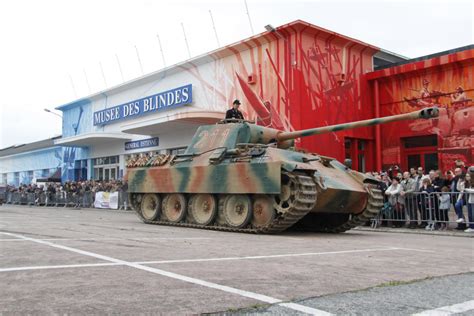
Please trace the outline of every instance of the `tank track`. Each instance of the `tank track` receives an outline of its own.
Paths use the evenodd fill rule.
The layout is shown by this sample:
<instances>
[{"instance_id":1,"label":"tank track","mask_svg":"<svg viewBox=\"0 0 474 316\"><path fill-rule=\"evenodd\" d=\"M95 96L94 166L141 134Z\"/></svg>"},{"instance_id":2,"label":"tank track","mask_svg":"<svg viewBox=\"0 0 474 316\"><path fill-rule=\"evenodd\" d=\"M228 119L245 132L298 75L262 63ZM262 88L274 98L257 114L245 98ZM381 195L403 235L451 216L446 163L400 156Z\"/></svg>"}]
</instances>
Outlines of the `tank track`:
<instances>
[{"instance_id":1,"label":"tank track","mask_svg":"<svg viewBox=\"0 0 474 316\"><path fill-rule=\"evenodd\" d=\"M205 226L187 222L172 223L172 222L157 220L148 220L143 217L140 210L134 206L133 200L131 203L138 217L145 223L150 224L171 226L195 228L221 231L247 233L263 233L267 234L278 233L284 231L293 225L310 212L316 202L317 194L316 185L312 177L303 174L291 173L284 173L289 177L295 180L298 188L295 194L295 199L292 207L286 212L282 214L278 214L275 218L268 226L256 228L250 224L245 228L236 228L217 225L217 219L214 224Z\"/></svg>"},{"instance_id":2,"label":"tank track","mask_svg":"<svg viewBox=\"0 0 474 316\"><path fill-rule=\"evenodd\" d=\"M361 225L365 223L378 215L380 210L383 206L383 195L381 191L374 185L370 184L366 184L365 187L369 195L367 205L363 212L359 214L355 215L350 215L349 220L341 225L332 227L310 227L302 230L307 230L315 232L336 233L341 233Z\"/></svg>"}]
</instances>

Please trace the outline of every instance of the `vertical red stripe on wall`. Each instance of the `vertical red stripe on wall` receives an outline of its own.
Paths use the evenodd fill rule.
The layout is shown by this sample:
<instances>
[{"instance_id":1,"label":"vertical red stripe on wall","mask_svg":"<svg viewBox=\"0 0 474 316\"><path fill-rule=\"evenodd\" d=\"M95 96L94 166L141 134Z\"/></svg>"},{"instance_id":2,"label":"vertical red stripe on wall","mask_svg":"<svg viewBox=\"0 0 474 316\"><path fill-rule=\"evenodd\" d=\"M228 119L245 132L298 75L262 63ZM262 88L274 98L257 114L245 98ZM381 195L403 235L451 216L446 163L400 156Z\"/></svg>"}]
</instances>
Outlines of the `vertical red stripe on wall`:
<instances>
[{"instance_id":1,"label":"vertical red stripe on wall","mask_svg":"<svg viewBox=\"0 0 474 316\"><path fill-rule=\"evenodd\" d=\"M379 172L382 168L382 160L381 139L381 129L380 125L376 125L375 128L375 159L376 163L375 170ZM378 80L375 80L373 85L374 97L375 113L375 117L380 117L380 108L379 91L379 87Z\"/></svg>"}]
</instances>

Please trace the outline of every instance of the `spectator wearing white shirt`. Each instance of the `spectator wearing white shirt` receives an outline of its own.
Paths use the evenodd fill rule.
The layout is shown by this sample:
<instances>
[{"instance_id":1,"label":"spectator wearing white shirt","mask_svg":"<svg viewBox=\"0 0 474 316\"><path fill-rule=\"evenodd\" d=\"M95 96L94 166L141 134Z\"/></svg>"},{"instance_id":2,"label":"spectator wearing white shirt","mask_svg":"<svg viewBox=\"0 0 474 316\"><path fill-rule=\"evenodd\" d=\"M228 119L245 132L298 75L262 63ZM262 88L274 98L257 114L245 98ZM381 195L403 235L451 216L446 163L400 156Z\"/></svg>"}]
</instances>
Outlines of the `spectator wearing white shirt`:
<instances>
[{"instance_id":1,"label":"spectator wearing white shirt","mask_svg":"<svg viewBox=\"0 0 474 316\"><path fill-rule=\"evenodd\" d=\"M404 203L405 199L402 195L403 189L402 185L399 183L399 179L396 177L392 179L392 184L386 189L385 193L388 197L389 202L393 208L393 221L394 219L393 227L401 227L405 224L405 220Z\"/></svg>"}]
</instances>

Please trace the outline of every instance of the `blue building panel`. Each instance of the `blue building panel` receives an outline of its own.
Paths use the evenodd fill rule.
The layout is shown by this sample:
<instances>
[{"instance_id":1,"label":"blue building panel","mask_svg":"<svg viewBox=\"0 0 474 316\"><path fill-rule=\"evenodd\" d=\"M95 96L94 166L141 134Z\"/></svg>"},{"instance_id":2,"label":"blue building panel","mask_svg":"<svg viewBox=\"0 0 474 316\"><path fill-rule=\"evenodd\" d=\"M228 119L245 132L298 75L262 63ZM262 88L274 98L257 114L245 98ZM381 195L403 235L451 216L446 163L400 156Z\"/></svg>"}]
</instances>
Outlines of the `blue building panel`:
<instances>
[{"instance_id":1,"label":"blue building panel","mask_svg":"<svg viewBox=\"0 0 474 316\"><path fill-rule=\"evenodd\" d=\"M75 136L86 133L89 133L93 131L92 118L92 104L90 100L86 99L82 99L82 100L70 105L66 108L62 109L63 113L63 118L62 136L63 138Z\"/></svg>"},{"instance_id":2,"label":"blue building panel","mask_svg":"<svg viewBox=\"0 0 474 316\"><path fill-rule=\"evenodd\" d=\"M76 161L87 159L88 149L84 148L64 147L57 146L39 150L0 158L0 174L7 174L7 184L17 186L21 184L29 184L35 178L44 178L48 177L55 178L60 178L63 182L71 180L79 180L84 173L82 170L78 170ZM81 165L78 169L82 169Z\"/></svg>"}]
</instances>

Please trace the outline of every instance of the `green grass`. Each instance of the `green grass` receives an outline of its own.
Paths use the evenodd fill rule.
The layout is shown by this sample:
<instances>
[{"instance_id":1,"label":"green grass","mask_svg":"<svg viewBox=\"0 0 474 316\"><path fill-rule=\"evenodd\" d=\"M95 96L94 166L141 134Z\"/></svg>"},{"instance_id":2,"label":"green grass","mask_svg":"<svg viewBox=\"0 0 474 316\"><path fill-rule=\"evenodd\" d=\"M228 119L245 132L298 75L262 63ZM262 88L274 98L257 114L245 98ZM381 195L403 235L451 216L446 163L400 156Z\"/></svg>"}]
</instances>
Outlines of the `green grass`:
<instances>
[{"instance_id":1,"label":"green grass","mask_svg":"<svg viewBox=\"0 0 474 316\"><path fill-rule=\"evenodd\" d=\"M393 280L383 283L380 284L374 287L386 287L403 285L415 283L421 281L432 279L434 277L429 276L421 279L418 279L406 281Z\"/></svg>"}]
</instances>

